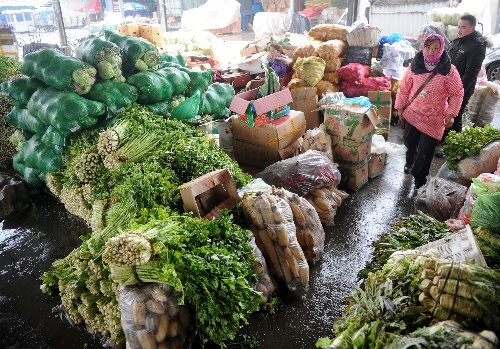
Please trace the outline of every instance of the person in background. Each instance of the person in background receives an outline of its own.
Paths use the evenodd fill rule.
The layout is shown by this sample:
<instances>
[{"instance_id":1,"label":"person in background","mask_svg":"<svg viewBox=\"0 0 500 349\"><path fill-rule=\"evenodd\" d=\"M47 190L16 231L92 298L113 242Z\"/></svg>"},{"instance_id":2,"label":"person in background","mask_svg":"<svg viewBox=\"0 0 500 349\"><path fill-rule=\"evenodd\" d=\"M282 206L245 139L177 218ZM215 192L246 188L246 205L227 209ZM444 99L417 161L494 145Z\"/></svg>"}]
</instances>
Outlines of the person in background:
<instances>
[{"instance_id":1,"label":"person in background","mask_svg":"<svg viewBox=\"0 0 500 349\"><path fill-rule=\"evenodd\" d=\"M435 149L443 134L446 127L451 127L454 119L459 112L463 97L463 88L459 73L451 63L448 55L444 48L444 38L438 34L431 34L424 41L422 50L416 54L399 84L395 102L395 107L398 111L400 121L404 129L404 143L407 149L404 172L413 174L415 190L423 186L429 173ZM432 74L432 79L428 80Z\"/></svg>"},{"instance_id":2,"label":"person in background","mask_svg":"<svg viewBox=\"0 0 500 349\"><path fill-rule=\"evenodd\" d=\"M287 70L292 61L289 57L286 56L283 49L281 45L275 42L271 42L268 47L269 59L267 65L275 71L281 80L284 77Z\"/></svg>"},{"instance_id":3,"label":"person in background","mask_svg":"<svg viewBox=\"0 0 500 349\"><path fill-rule=\"evenodd\" d=\"M464 90L464 98L460 110L451 127L445 131L440 143L443 143L449 131L453 130L457 132L462 132L462 116L470 98L473 95L478 75L485 57L487 44L486 38L483 37L482 34L475 30L476 22L476 18L472 15L463 15L458 23L458 29L457 38L453 40L448 51L451 62L457 69L461 78ZM438 157L442 157L445 155L439 150L434 154Z\"/></svg>"}]
</instances>

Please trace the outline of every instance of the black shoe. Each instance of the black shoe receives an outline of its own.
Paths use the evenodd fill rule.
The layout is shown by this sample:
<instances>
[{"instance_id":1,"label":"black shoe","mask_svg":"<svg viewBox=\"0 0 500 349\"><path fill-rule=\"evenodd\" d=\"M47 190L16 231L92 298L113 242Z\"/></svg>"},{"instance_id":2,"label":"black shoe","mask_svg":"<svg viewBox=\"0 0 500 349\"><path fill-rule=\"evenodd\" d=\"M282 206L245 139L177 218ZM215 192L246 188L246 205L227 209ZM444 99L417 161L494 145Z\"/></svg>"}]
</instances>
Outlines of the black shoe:
<instances>
[{"instance_id":1,"label":"black shoe","mask_svg":"<svg viewBox=\"0 0 500 349\"><path fill-rule=\"evenodd\" d=\"M425 185L426 182L423 182L415 181L414 187L415 189L416 190L420 188Z\"/></svg>"},{"instance_id":2,"label":"black shoe","mask_svg":"<svg viewBox=\"0 0 500 349\"><path fill-rule=\"evenodd\" d=\"M443 158L445 157L444 153L440 150L439 150L435 152L435 156L439 158Z\"/></svg>"},{"instance_id":3,"label":"black shoe","mask_svg":"<svg viewBox=\"0 0 500 349\"><path fill-rule=\"evenodd\" d=\"M409 174L411 171L411 166L409 166L405 165L404 168L404 173Z\"/></svg>"}]
</instances>

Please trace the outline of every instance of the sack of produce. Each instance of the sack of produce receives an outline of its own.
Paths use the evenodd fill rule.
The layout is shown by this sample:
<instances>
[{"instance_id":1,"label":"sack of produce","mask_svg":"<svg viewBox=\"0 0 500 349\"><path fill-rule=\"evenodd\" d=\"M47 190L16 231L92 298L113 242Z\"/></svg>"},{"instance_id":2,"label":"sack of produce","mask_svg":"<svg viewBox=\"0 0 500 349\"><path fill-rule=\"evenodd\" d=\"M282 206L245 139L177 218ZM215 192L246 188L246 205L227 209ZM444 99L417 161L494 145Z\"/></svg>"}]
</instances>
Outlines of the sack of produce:
<instances>
[{"instance_id":1,"label":"sack of produce","mask_svg":"<svg viewBox=\"0 0 500 349\"><path fill-rule=\"evenodd\" d=\"M318 94L318 97L321 98L328 93L331 93L340 92L340 87L330 82L325 80L320 80L316 85L317 90Z\"/></svg>"},{"instance_id":2,"label":"sack of produce","mask_svg":"<svg viewBox=\"0 0 500 349\"><path fill-rule=\"evenodd\" d=\"M34 134L31 138L22 144L19 154L19 161L24 164L24 165L45 173L58 171L62 168L63 160L63 153L51 144L46 144L41 141L41 135Z\"/></svg>"},{"instance_id":3,"label":"sack of produce","mask_svg":"<svg viewBox=\"0 0 500 349\"><path fill-rule=\"evenodd\" d=\"M316 54L316 49L319 45L319 43L306 43L306 44L299 46L294 52L293 56L294 60L301 58L309 57L317 55Z\"/></svg>"},{"instance_id":4,"label":"sack of produce","mask_svg":"<svg viewBox=\"0 0 500 349\"><path fill-rule=\"evenodd\" d=\"M174 86L173 95L178 95L184 92L190 82L190 78L188 74L181 70L174 67L165 67L154 72L157 74L162 75L166 77Z\"/></svg>"},{"instance_id":5,"label":"sack of produce","mask_svg":"<svg viewBox=\"0 0 500 349\"><path fill-rule=\"evenodd\" d=\"M30 114L28 110L22 108L14 107L10 113L5 116L5 121L9 124L17 127L23 130L29 131L33 133L43 134L47 128L47 126L37 118Z\"/></svg>"},{"instance_id":6,"label":"sack of produce","mask_svg":"<svg viewBox=\"0 0 500 349\"><path fill-rule=\"evenodd\" d=\"M263 179L268 184L283 188L299 195L303 196L315 189L331 186L337 186L340 182L340 172L338 169L338 165L330 160L327 155L322 152L314 150L307 150L306 152L294 157L277 162L267 167L256 176Z\"/></svg>"},{"instance_id":7,"label":"sack of produce","mask_svg":"<svg viewBox=\"0 0 500 349\"><path fill-rule=\"evenodd\" d=\"M418 189L415 199L415 208L427 214L440 221L456 218L460 210L463 206L468 188L460 184L438 177L429 177L425 185Z\"/></svg>"},{"instance_id":8,"label":"sack of produce","mask_svg":"<svg viewBox=\"0 0 500 349\"><path fill-rule=\"evenodd\" d=\"M293 214L293 218L296 228L296 234L297 240L304 254L306 259L309 263L314 264L319 261L322 257L324 249L325 233L319 216L314 208L306 199L301 197L282 188L276 189L278 188L273 187L273 194L285 200L289 205Z\"/></svg>"},{"instance_id":9,"label":"sack of produce","mask_svg":"<svg viewBox=\"0 0 500 349\"><path fill-rule=\"evenodd\" d=\"M326 61L343 55L347 47L346 41L335 39L324 42L317 47L315 52L317 56L321 57Z\"/></svg>"},{"instance_id":10,"label":"sack of produce","mask_svg":"<svg viewBox=\"0 0 500 349\"><path fill-rule=\"evenodd\" d=\"M473 179L473 183L471 186L476 194L476 198L472 207L470 222L472 227L482 227L494 233L500 234L500 176L492 174L483 174L477 178Z\"/></svg>"},{"instance_id":11,"label":"sack of produce","mask_svg":"<svg viewBox=\"0 0 500 349\"><path fill-rule=\"evenodd\" d=\"M207 114L212 116L217 117L229 114L229 110L227 109L230 105L232 101L235 94L235 91L232 85L223 83L216 82L210 85L201 97L200 107L199 110L199 114Z\"/></svg>"},{"instance_id":12,"label":"sack of produce","mask_svg":"<svg viewBox=\"0 0 500 349\"><path fill-rule=\"evenodd\" d=\"M163 102L159 102L150 104L145 104L144 106L150 111L158 115L165 116L169 116L172 108L172 104L168 101L161 101Z\"/></svg>"},{"instance_id":13,"label":"sack of produce","mask_svg":"<svg viewBox=\"0 0 500 349\"><path fill-rule=\"evenodd\" d=\"M43 175L40 171L30 167L26 166L22 160L22 155L19 153L14 155L13 160L13 168L22 175L27 184L32 188L40 188L44 186L44 182L42 179Z\"/></svg>"},{"instance_id":14,"label":"sack of produce","mask_svg":"<svg viewBox=\"0 0 500 349\"><path fill-rule=\"evenodd\" d=\"M95 125L99 117L105 113L105 105L102 103L86 99L73 92L65 92L52 88L38 89L32 96L28 103L27 108L30 114L42 121L44 124L53 126L64 135L74 134L84 129L87 129Z\"/></svg>"},{"instance_id":15,"label":"sack of produce","mask_svg":"<svg viewBox=\"0 0 500 349\"><path fill-rule=\"evenodd\" d=\"M200 91L196 91L196 93L190 97L186 99L178 105L174 107L171 113L171 119L178 120L185 120L194 119L198 114L200 109L201 99Z\"/></svg>"},{"instance_id":16,"label":"sack of produce","mask_svg":"<svg viewBox=\"0 0 500 349\"><path fill-rule=\"evenodd\" d=\"M330 82L335 85L337 85L340 83L341 79L337 71L326 71L326 67L325 69L325 72L323 78L323 80Z\"/></svg>"},{"instance_id":17,"label":"sack of produce","mask_svg":"<svg viewBox=\"0 0 500 349\"><path fill-rule=\"evenodd\" d=\"M197 90L204 93L208 87L213 81L212 77L214 72L210 69L201 71L196 71L181 65L171 62L160 61L159 65L159 69L170 67L176 68L183 72L188 73L190 81L187 87L183 93L187 97L192 96Z\"/></svg>"},{"instance_id":18,"label":"sack of produce","mask_svg":"<svg viewBox=\"0 0 500 349\"><path fill-rule=\"evenodd\" d=\"M62 149L66 148L69 144L69 140L70 136L69 135L65 135L58 130L54 127L49 125L41 137L41 141L47 145L52 144L57 147L55 148L58 149Z\"/></svg>"},{"instance_id":19,"label":"sack of produce","mask_svg":"<svg viewBox=\"0 0 500 349\"><path fill-rule=\"evenodd\" d=\"M71 91L81 95L88 93L88 92L96 80L96 69L91 65L76 58L67 56L57 49L51 49L45 48L26 55L20 68L21 72L31 78L37 78L49 85L63 91Z\"/></svg>"},{"instance_id":20,"label":"sack of produce","mask_svg":"<svg viewBox=\"0 0 500 349\"><path fill-rule=\"evenodd\" d=\"M121 71L122 61L121 52L119 47L116 44L98 37L90 35L79 40L75 48L75 56L79 59L92 65L97 69L98 75L101 79L110 79L118 81L124 81L125 79L122 75L122 69Z\"/></svg>"},{"instance_id":21,"label":"sack of produce","mask_svg":"<svg viewBox=\"0 0 500 349\"><path fill-rule=\"evenodd\" d=\"M320 219L321 223L327 226L334 226L334 218L336 214L338 205L339 207L343 200L348 197L348 194L343 191L337 189L336 186L329 186L319 189L315 189L309 193L304 197L311 205L316 211Z\"/></svg>"},{"instance_id":22,"label":"sack of produce","mask_svg":"<svg viewBox=\"0 0 500 349\"><path fill-rule=\"evenodd\" d=\"M181 94L190 82L189 75L175 68L168 67L161 70L155 71L141 71L131 76L127 79L127 83L137 88L138 92L137 102L143 104L151 104L169 100L174 95Z\"/></svg>"},{"instance_id":23,"label":"sack of produce","mask_svg":"<svg viewBox=\"0 0 500 349\"><path fill-rule=\"evenodd\" d=\"M192 315L187 305L179 305L176 292L171 285L160 283L152 283L135 287L129 286L121 287L119 291L119 300L121 315L121 322L127 343L127 348L134 349L167 347L176 348L190 347L193 338L192 333L194 324Z\"/></svg>"},{"instance_id":24,"label":"sack of produce","mask_svg":"<svg viewBox=\"0 0 500 349\"><path fill-rule=\"evenodd\" d=\"M350 63L346 65L337 69L338 76L344 81L348 81L351 82L360 81L364 78L370 77L370 67L366 65L359 63Z\"/></svg>"},{"instance_id":25,"label":"sack of produce","mask_svg":"<svg viewBox=\"0 0 500 349\"><path fill-rule=\"evenodd\" d=\"M342 81L341 85L341 89L344 93L346 97L352 98L362 96L368 96L368 91L391 91L391 76L384 76L382 77L369 77L363 78L359 81Z\"/></svg>"},{"instance_id":26,"label":"sack of produce","mask_svg":"<svg viewBox=\"0 0 500 349\"><path fill-rule=\"evenodd\" d=\"M260 305L264 305L269 302L269 298L272 294L277 288L277 286L272 278L265 259L261 251L257 245L254 237L249 244L253 249L253 254L256 260L252 267L255 274L259 276L258 281L254 288L256 291L261 293L261 298Z\"/></svg>"},{"instance_id":27,"label":"sack of produce","mask_svg":"<svg viewBox=\"0 0 500 349\"><path fill-rule=\"evenodd\" d=\"M325 72L333 72L339 69L341 66L344 59L343 57L334 57L328 60L325 60Z\"/></svg>"},{"instance_id":28,"label":"sack of produce","mask_svg":"<svg viewBox=\"0 0 500 349\"><path fill-rule=\"evenodd\" d=\"M485 82L488 86L479 86L477 92L476 90L468 103L468 111L467 115L472 123L476 126L483 127L491 123L498 110L500 103L500 85L490 82Z\"/></svg>"},{"instance_id":29,"label":"sack of produce","mask_svg":"<svg viewBox=\"0 0 500 349\"><path fill-rule=\"evenodd\" d=\"M184 56L179 54L177 55L173 55L165 53L159 53L160 59L160 63L163 62L169 62L177 64L181 66L186 66L186 61Z\"/></svg>"},{"instance_id":30,"label":"sack of produce","mask_svg":"<svg viewBox=\"0 0 500 349\"><path fill-rule=\"evenodd\" d=\"M13 105L19 108L25 108L32 94L39 89L47 87L47 85L42 81L35 78L31 78L23 76L4 82L0 85L0 91L9 98Z\"/></svg>"},{"instance_id":31,"label":"sack of produce","mask_svg":"<svg viewBox=\"0 0 500 349\"><path fill-rule=\"evenodd\" d=\"M349 27L337 24L321 24L315 26L308 32L308 36L309 36L317 40L326 41L337 39L339 40L346 41L346 35L349 30Z\"/></svg>"},{"instance_id":32,"label":"sack of produce","mask_svg":"<svg viewBox=\"0 0 500 349\"><path fill-rule=\"evenodd\" d=\"M287 87L291 90L298 88L309 87L309 86L306 81L303 80L298 78L293 78L289 83Z\"/></svg>"},{"instance_id":33,"label":"sack of produce","mask_svg":"<svg viewBox=\"0 0 500 349\"><path fill-rule=\"evenodd\" d=\"M105 31L104 33L105 39L117 45L123 51L123 57L122 57L124 66L123 69L124 75L127 76L135 70L143 71L148 70L157 70L160 59L158 49L155 45L143 38L117 34L111 31Z\"/></svg>"},{"instance_id":34,"label":"sack of produce","mask_svg":"<svg viewBox=\"0 0 500 349\"><path fill-rule=\"evenodd\" d=\"M301 152L303 153L310 149L320 151L325 153L329 159L333 161L332 144L331 136L326 133L326 127L323 123L320 126L306 131L303 137L303 140L301 148Z\"/></svg>"},{"instance_id":35,"label":"sack of produce","mask_svg":"<svg viewBox=\"0 0 500 349\"><path fill-rule=\"evenodd\" d=\"M256 242L265 257L271 272L279 278L285 281L289 290L295 291L299 285L303 290L308 290L309 276L309 267L301 248L297 240L292 210L285 200L273 195L258 193L255 198L245 193L242 199L243 207L246 213L252 220L257 229L255 236Z\"/></svg>"},{"instance_id":36,"label":"sack of produce","mask_svg":"<svg viewBox=\"0 0 500 349\"><path fill-rule=\"evenodd\" d=\"M95 83L89 92L85 97L90 100L100 102L106 105L108 112L107 118L111 118L124 109L135 102L138 98L138 92L136 87L132 85L117 81L103 80Z\"/></svg>"},{"instance_id":37,"label":"sack of produce","mask_svg":"<svg viewBox=\"0 0 500 349\"><path fill-rule=\"evenodd\" d=\"M318 57L308 57L304 58L301 58L297 60L293 67L296 71L299 78L307 82L309 86L314 87L323 77L325 69L325 62L322 58Z\"/></svg>"}]
</instances>

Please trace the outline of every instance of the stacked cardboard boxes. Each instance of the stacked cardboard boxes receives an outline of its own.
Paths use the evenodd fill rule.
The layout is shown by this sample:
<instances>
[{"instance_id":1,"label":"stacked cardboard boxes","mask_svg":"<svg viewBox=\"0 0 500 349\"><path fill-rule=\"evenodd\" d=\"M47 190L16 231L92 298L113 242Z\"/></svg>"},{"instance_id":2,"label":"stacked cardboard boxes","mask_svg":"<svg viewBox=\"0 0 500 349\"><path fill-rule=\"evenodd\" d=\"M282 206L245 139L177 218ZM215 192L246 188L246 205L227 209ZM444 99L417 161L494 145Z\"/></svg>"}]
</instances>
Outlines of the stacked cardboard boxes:
<instances>
[{"instance_id":1,"label":"stacked cardboard boxes","mask_svg":"<svg viewBox=\"0 0 500 349\"><path fill-rule=\"evenodd\" d=\"M162 29L160 24L138 25L140 24L127 24L125 25L119 25L117 28L117 32L122 35L126 35L131 36L144 38L145 39L152 43L161 50L165 50L165 42Z\"/></svg>"},{"instance_id":2,"label":"stacked cardboard boxes","mask_svg":"<svg viewBox=\"0 0 500 349\"><path fill-rule=\"evenodd\" d=\"M290 6L290 0L262 0L262 5L265 11L268 12L273 12L288 13Z\"/></svg>"},{"instance_id":3,"label":"stacked cardboard boxes","mask_svg":"<svg viewBox=\"0 0 500 349\"><path fill-rule=\"evenodd\" d=\"M317 107L318 98L317 91L317 87L303 87L299 88L291 89L291 93L293 100L290 104L290 108L294 110L302 111L305 116L307 129L313 129L317 127L322 123L321 116Z\"/></svg>"},{"instance_id":4,"label":"stacked cardboard boxes","mask_svg":"<svg viewBox=\"0 0 500 349\"><path fill-rule=\"evenodd\" d=\"M306 120L303 112L291 110L289 114L283 117L273 120L269 123L257 127L251 126L244 122L238 119L233 119L232 125L233 141L233 147L235 160L240 164L260 169L262 169L274 163L287 158L298 155L301 145L301 141L306 129Z\"/></svg>"},{"instance_id":5,"label":"stacked cardboard boxes","mask_svg":"<svg viewBox=\"0 0 500 349\"><path fill-rule=\"evenodd\" d=\"M390 130L391 117L392 113L392 95L391 91L369 91L368 96L370 103L376 107L378 112L378 116L377 129L378 133L382 135L387 140Z\"/></svg>"},{"instance_id":6,"label":"stacked cardboard boxes","mask_svg":"<svg viewBox=\"0 0 500 349\"><path fill-rule=\"evenodd\" d=\"M368 166L370 160L372 137L375 131L375 126L377 122L376 112L372 109L359 105L347 105L329 106L324 111L324 123L328 132L332 138L334 161L338 163L341 174L341 186L352 191L356 191L364 185L368 180L369 171Z\"/></svg>"}]
</instances>

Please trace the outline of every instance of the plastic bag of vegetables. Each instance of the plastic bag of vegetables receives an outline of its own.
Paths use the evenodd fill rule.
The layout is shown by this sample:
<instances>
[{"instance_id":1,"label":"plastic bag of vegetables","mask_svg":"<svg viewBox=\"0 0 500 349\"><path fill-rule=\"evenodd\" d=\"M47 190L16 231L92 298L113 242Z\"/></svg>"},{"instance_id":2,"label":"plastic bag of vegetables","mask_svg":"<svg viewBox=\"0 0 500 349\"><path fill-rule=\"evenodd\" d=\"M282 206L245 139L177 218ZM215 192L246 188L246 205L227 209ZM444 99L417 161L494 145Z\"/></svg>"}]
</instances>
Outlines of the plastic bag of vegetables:
<instances>
[{"instance_id":1,"label":"plastic bag of vegetables","mask_svg":"<svg viewBox=\"0 0 500 349\"><path fill-rule=\"evenodd\" d=\"M153 283L142 286L134 287L128 286L120 288L119 294L122 326L127 340L127 347L131 349L166 347L182 348L185 344L189 342L194 323L192 314L187 305L179 305L177 299L178 292L174 290L172 286L162 283Z\"/></svg>"},{"instance_id":2,"label":"plastic bag of vegetables","mask_svg":"<svg viewBox=\"0 0 500 349\"><path fill-rule=\"evenodd\" d=\"M39 188L43 186L44 182L42 179L43 173L38 170L32 168L27 166L23 163L21 154L19 153L13 156L13 168L22 175L27 184L32 188Z\"/></svg>"},{"instance_id":3,"label":"plastic bag of vegetables","mask_svg":"<svg viewBox=\"0 0 500 349\"><path fill-rule=\"evenodd\" d=\"M138 97L138 92L136 87L126 83L116 81L104 80L94 84L89 92L85 97L90 100L100 102L105 104L108 110L108 117L114 117L117 113L130 105L136 101Z\"/></svg>"},{"instance_id":4,"label":"plastic bag of vegetables","mask_svg":"<svg viewBox=\"0 0 500 349\"><path fill-rule=\"evenodd\" d=\"M172 55L165 53L160 53L160 58L161 62L171 62L179 65L185 67L186 65L186 60L184 56L179 54L180 55Z\"/></svg>"},{"instance_id":5,"label":"plastic bag of vegetables","mask_svg":"<svg viewBox=\"0 0 500 349\"><path fill-rule=\"evenodd\" d=\"M15 126L23 130L31 131L32 133L43 134L47 128L47 126L37 118L30 114L28 110L23 108L14 107L10 113L5 116L5 121L11 125Z\"/></svg>"},{"instance_id":6,"label":"plastic bag of vegetables","mask_svg":"<svg viewBox=\"0 0 500 349\"><path fill-rule=\"evenodd\" d=\"M21 72L29 77L40 79L48 85L52 86L60 90L74 92L80 95L88 93L88 92L96 80L96 69L91 65L76 58L66 56L59 50L46 48L41 50L33 52L25 56L22 64L20 68Z\"/></svg>"},{"instance_id":7,"label":"plastic bag of vegetables","mask_svg":"<svg viewBox=\"0 0 500 349\"><path fill-rule=\"evenodd\" d=\"M159 53L157 47L145 39L131 36L125 36L109 31L104 31L105 39L117 45L122 51L124 55L124 65L126 60L134 68L139 71L152 70L157 70L160 59Z\"/></svg>"},{"instance_id":8,"label":"plastic bag of vegetables","mask_svg":"<svg viewBox=\"0 0 500 349\"><path fill-rule=\"evenodd\" d=\"M20 158L19 159L21 163L25 164L25 166L33 168L45 173L52 172L56 172L61 169L63 160L63 154L52 145L45 144L41 140L41 135L34 134L31 138L22 144L19 154Z\"/></svg>"},{"instance_id":9,"label":"plastic bag of vegetables","mask_svg":"<svg viewBox=\"0 0 500 349\"><path fill-rule=\"evenodd\" d=\"M159 65L159 70L168 67L173 67L178 69L188 74L190 79L190 81L184 93L185 97L191 97L196 91L200 91L200 93L204 93L212 82L213 70L196 71L185 67L173 62L162 61Z\"/></svg>"},{"instance_id":10,"label":"plastic bag of vegetables","mask_svg":"<svg viewBox=\"0 0 500 349\"><path fill-rule=\"evenodd\" d=\"M210 85L202 96L201 101L199 112L201 114L209 114L216 117L224 115L228 113L227 107L229 107L232 101L235 94L235 90L231 85L223 83L214 83Z\"/></svg>"},{"instance_id":11,"label":"plastic bag of vegetables","mask_svg":"<svg viewBox=\"0 0 500 349\"><path fill-rule=\"evenodd\" d=\"M124 80L121 69L122 59L120 49L116 44L95 36L88 36L79 41L75 48L75 53L77 58L94 66L98 72L98 76L102 79Z\"/></svg>"},{"instance_id":12,"label":"plastic bag of vegetables","mask_svg":"<svg viewBox=\"0 0 500 349\"><path fill-rule=\"evenodd\" d=\"M138 91L138 97L137 101L142 104L151 104L169 100L174 95L179 94L185 89L189 82L189 75L175 68L165 68L158 71L142 71L131 76L127 79L127 83L136 87Z\"/></svg>"},{"instance_id":13,"label":"plastic bag of vegetables","mask_svg":"<svg viewBox=\"0 0 500 349\"><path fill-rule=\"evenodd\" d=\"M9 98L13 105L20 108L25 108L32 94L38 89L47 87L47 84L42 81L38 79L23 76L4 82L0 86L0 91Z\"/></svg>"},{"instance_id":14,"label":"plastic bag of vegetables","mask_svg":"<svg viewBox=\"0 0 500 349\"><path fill-rule=\"evenodd\" d=\"M65 92L52 88L41 89L35 92L28 103L27 108L30 113L45 124L53 126L63 134L67 135L76 133L83 129L89 128L95 125L99 117L105 113L105 105L102 103L86 99L73 92Z\"/></svg>"}]
</instances>

